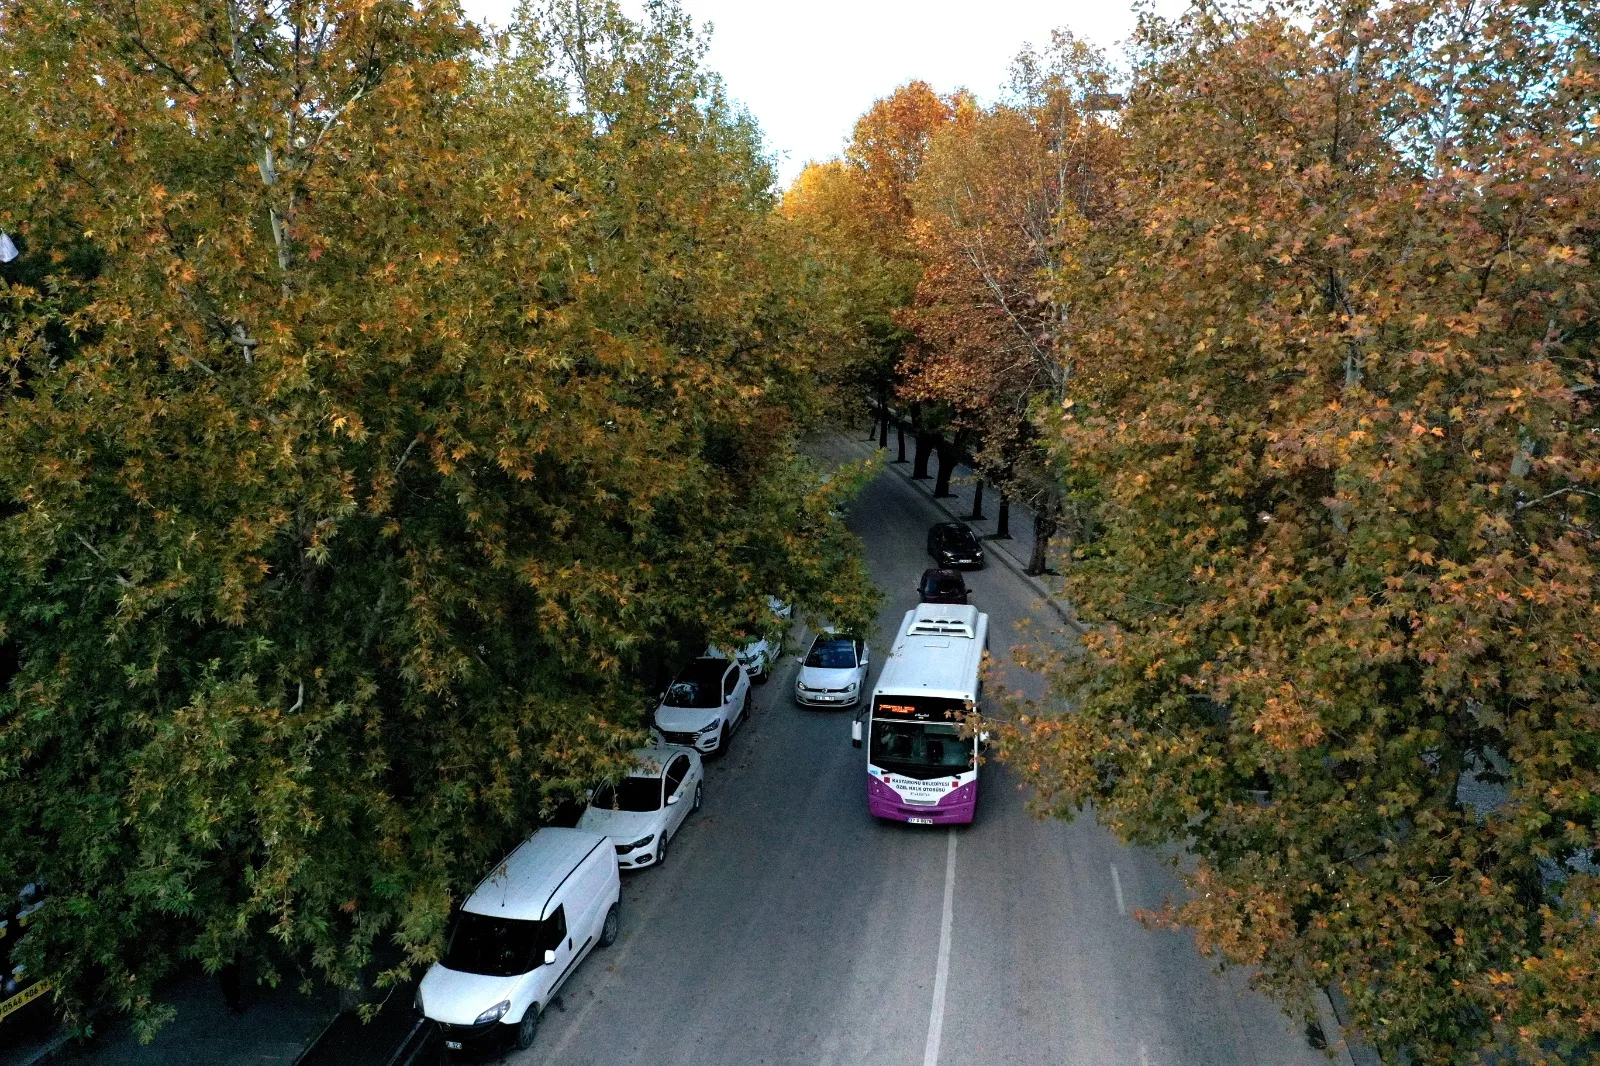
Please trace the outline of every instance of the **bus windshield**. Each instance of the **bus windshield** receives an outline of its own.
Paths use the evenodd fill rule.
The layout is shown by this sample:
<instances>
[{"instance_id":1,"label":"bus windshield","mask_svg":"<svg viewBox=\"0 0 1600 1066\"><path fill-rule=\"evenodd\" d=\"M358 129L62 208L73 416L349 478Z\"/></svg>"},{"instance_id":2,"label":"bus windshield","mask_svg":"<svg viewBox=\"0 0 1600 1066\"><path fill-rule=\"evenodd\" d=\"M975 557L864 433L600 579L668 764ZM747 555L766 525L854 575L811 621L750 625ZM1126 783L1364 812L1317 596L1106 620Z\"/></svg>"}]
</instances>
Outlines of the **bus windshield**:
<instances>
[{"instance_id":1,"label":"bus windshield","mask_svg":"<svg viewBox=\"0 0 1600 1066\"><path fill-rule=\"evenodd\" d=\"M872 723L869 763L903 776L920 779L950 776L967 772L973 768L974 740L960 737L960 726L953 724L876 719Z\"/></svg>"}]
</instances>

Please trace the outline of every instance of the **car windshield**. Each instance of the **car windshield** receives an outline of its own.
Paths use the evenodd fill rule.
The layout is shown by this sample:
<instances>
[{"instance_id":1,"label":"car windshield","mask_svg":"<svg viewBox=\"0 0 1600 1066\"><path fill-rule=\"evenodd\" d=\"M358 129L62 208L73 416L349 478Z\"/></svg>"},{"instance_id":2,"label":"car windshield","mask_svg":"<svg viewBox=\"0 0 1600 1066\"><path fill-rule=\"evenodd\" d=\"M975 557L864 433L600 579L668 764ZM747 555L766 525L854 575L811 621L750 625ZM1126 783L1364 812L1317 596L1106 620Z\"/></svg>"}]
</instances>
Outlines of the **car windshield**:
<instances>
[{"instance_id":1,"label":"car windshield","mask_svg":"<svg viewBox=\"0 0 1600 1066\"><path fill-rule=\"evenodd\" d=\"M976 538L970 530L962 528L946 528L943 535L944 542L947 547L962 549L971 549L977 547Z\"/></svg>"},{"instance_id":2,"label":"car windshield","mask_svg":"<svg viewBox=\"0 0 1600 1066\"><path fill-rule=\"evenodd\" d=\"M727 660L716 658L701 658L694 661L680 673L669 688L663 701L666 706L684 708L716 708L722 704L721 680L728 667Z\"/></svg>"},{"instance_id":3,"label":"car windshield","mask_svg":"<svg viewBox=\"0 0 1600 1066\"><path fill-rule=\"evenodd\" d=\"M660 809L662 789L660 779L654 776L648 777L631 776L622 779L616 786L607 784L597 788L590 802L590 806L597 809L636 812L656 811Z\"/></svg>"},{"instance_id":4,"label":"car windshield","mask_svg":"<svg viewBox=\"0 0 1600 1066\"><path fill-rule=\"evenodd\" d=\"M441 962L446 968L460 972L499 977L519 975L535 969L542 955L544 922L503 918L463 911L456 916Z\"/></svg>"},{"instance_id":5,"label":"car windshield","mask_svg":"<svg viewBox=\"0 0 1600 1066\"><path fill-rule=\"evenodd\" d=\"M892 771L918 777L947 776L968 771L972 766L973 740L961 738L959 725L887 720L873 720L869 761Z\"/></svg>"},{"instance_id":6,"label":"car windshield","mask_svg":"<svg viewBox=\"0 0 1600 1066\"><path fill-rule=\"evenodd\" d=\"M933 573L924 582L922 592L924 596L960 594L965 591L963 579L958 575L947 573Z\"/></svg>"},{"instance_id":7,"label":"car windshield","mask_svg":"<svg viewBox=\"0 0 1600 1066\"><path fill-rule=\"evenodd\" d=\"M854 641L849 639L818 639L813 645L805 661L805 666L826 669L854 669L857 665Z\"/></svg>"}]
</instances>

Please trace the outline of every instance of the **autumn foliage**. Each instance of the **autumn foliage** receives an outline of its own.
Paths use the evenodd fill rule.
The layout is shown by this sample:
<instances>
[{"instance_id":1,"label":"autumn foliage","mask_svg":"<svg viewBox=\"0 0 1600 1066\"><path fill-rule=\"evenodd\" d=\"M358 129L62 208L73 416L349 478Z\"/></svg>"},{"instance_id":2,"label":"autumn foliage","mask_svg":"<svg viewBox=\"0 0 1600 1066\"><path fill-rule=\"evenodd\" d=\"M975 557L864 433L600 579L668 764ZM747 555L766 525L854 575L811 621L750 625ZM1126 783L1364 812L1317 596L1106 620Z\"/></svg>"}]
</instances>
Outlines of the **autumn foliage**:
<instances>
[{"instance_id":1,"label":"autumn foliage","mask_svg":"<svg viewBox=\"0 0 1600 1066\"><path fill-rule=\"evenodd\" d=\"M1359 1032L1396 1062L1595 1061L1600 1015L1596 784L1600 784L1596 571L1600 430L1594 405L1600 223L1600 21L1588 3L1418 1L1217 12L1142 24L1110 206L1091 226L1067 230L1049 296L1058 313L1063 402L1040 416L1068 492L1094 523L1071 557L1067 589L1091 629L1078 656L1049 664L1066 710L1037 710L1014 734L1009 754L1051 809L1067 814L1086 804L1131 840L1182 842L1196 858L1192 895L1167 913L1223 958L1257 967L1264 985L1297 1003L1319 984L1343 994Z\"/></svg>"},{"instance_id":2,"label":"autumn foliage","mask_svg":"<svg viewBox=\"0 0 1600 1066\"><path fill-rule=\"evenodd\" d=\"M450 3L10 0L1 4L0 223L23 249L0 291L0 641L19 667L0 694L0 892L43 880L51 893L26 947L29 966L54 981L69 1017L102 1003L157 1021L156 982L186 958L274 981L299 971L349 985L375 957L402 965L432 958L452 899L564 797L609 770L638 738L649 687L683 650L763 629L771 593L849 626L873 610L853 542L829 512L847 478L825 488L789 444L818 406L813 380L832 347L834 316L794 226L777 215L758 134L700 65L701 47L681 13L662 3L631 23L610 2L577 0L532 9L507 38L484 39Z\"/></svg>"}]
</instances>

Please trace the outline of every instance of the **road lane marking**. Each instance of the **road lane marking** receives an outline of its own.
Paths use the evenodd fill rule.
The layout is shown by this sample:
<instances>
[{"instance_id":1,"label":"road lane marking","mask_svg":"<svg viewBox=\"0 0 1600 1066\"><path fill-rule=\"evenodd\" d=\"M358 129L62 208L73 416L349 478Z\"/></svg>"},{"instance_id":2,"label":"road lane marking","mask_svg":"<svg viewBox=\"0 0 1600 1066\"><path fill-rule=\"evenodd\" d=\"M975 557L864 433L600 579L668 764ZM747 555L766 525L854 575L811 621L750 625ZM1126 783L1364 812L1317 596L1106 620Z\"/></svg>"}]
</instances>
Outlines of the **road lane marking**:
<instances>
[{"instance_id":1,"label":"road lane marking","mask_svg":"<svg viewBox=\"0 0 1600 1066\"><path fill-rule=\"evenodd\" d=\"M947 985L953 921L953 891L957 840L954 828L948 831L948 840L940 939L931 1011L923 1062L923 1066L938 1066Z\"/></svg>"},{"instance_id":2,"label":"road lane marking","mask_svg":"<svg viewBox=\"0 0 1600 1066\"><path fill-rule=\"evenodd\" d=\"M1115 864L1111 864L1110 869L1115 896L1116 905L1119 915L1127 915L1122 888L1118 871Z\"/></svg>"}]
</instances>

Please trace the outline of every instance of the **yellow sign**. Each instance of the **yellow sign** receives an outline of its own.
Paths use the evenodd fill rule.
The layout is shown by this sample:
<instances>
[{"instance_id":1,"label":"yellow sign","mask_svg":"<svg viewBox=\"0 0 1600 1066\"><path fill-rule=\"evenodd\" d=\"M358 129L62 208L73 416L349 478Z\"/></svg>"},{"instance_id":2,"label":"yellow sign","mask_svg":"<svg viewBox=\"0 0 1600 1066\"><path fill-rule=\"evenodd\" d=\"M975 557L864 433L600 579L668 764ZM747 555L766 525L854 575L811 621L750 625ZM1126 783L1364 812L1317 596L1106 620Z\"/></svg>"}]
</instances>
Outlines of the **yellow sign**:
<instances>
[{"instance_id":1,"label":"yellow sign","mask_svg":"<svg viewBox=\"0 0 1600 1066\"><path fill-rule=\"evenodd\" d=\"M49 982L40 981L28 986L7 1000L0 1004L0 1021L51 990Z\"/></svg>"}]
</instances>

